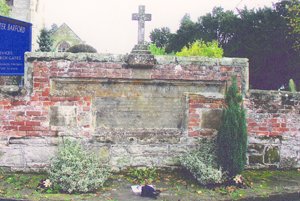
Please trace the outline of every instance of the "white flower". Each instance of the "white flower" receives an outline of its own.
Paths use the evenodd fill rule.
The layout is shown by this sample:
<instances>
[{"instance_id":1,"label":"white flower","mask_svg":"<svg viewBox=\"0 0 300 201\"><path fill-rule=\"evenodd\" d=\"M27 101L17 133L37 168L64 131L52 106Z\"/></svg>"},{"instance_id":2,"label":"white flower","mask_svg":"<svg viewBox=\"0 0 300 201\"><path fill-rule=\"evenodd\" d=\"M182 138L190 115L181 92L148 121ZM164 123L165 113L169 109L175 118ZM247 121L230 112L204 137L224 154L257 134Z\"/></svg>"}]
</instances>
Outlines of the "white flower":
<instances>
[{"instance_id":1,"label":"white flower","mask_svg":"<svg viewBox=\"0 0 300 201\"><path fill-rule=\"evenodd\" d=\"M233 180L234 180L236 184L237 184L241 183L242 185L243 181L242 175L236 175Z\"/></svg>"},{"instance_id":2,"label":"white flower","mask_svg":"<svg viewBox=\"0 0 300 201\"><path fill-rule=\"evenodd\" d=\"M47 180L43 181L44 186L47 188L51 187L52 184L50 180L49 179L45 179Z\"/></svg>"}]
</instances>

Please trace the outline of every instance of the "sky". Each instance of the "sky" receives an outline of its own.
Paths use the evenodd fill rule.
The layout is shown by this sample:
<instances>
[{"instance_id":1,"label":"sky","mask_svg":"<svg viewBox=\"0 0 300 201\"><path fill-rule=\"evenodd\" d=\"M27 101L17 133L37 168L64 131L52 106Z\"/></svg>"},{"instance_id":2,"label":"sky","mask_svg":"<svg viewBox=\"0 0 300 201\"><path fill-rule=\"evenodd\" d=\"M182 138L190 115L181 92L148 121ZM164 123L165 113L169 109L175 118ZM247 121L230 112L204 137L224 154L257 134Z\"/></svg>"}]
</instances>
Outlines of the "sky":
<instances>
[{"instance_id":1,"label":"sky","mask_svg":"<svg viewBox=\"0 0 300 201\"><path fill-rule=\"evenodd\" d=\"M53 23L56 23L58 26L65 22L83 41L97 49L99 53L111 53L124 54L129 53L137 42L138 28L138 22L130 20L132 13L138 13L138 5L145 5L146 13L152 14L152 21L145 23L145 40L150 41L149 35L154 28L169 27L173 33L179 28L180 21L186 13L190 14L192 20L195 21L201 16L212 11L215 6L220 6L227 10L232 10L236 11L236 8L257 8L266 6L270 7L274 3L279 0L45 0L45 6L44 10L45 14L45 24L49 29Z\"/></svg>"}]
</instances>

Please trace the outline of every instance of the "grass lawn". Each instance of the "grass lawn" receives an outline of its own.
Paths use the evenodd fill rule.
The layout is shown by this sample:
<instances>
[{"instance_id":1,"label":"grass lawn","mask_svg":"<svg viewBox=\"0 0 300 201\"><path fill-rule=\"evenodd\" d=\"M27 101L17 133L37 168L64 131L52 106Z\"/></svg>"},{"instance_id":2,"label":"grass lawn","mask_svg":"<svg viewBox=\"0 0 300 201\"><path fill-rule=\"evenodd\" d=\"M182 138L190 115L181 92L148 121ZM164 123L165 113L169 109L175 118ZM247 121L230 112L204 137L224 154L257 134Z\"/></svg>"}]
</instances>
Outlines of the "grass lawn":
<instances>
[{"instance_id":1,"label":"grass lawn","mask_svg":"<svg viewBox=\"0 0 300 201\"><path fill-rule=\"evenodd\" d=\"M179 171L159 171L157 176L153 182L157 189L162 191L158 199L159 200L171 201L180 199L181 201L185 200L189 201L196 200L237 200L244 199L246 200L255 197L260 197L262 199L271 195L280 195L299 192L300 188L300 172L296 170L290 171L249 170L247 170L242 174L251 184L252 188L242 189L236 189L228 187L221 187L213 189L208 189L199 185L192 180L187 178ZM37 191L37 187L41 179L46 179L48 175L44 174L5 173L0 173L0 198L9 198L31 200L86 200L121 201L127 201L141 200L141 198L131 192L130 187L136 182L126 173L114 174L106 183L104 188L99 189L95 192L86 194L71 194L55 193L50 191L46 192ZM150 200L152 199L143 198L142 200Z\"/></svg>"}]
</instances>

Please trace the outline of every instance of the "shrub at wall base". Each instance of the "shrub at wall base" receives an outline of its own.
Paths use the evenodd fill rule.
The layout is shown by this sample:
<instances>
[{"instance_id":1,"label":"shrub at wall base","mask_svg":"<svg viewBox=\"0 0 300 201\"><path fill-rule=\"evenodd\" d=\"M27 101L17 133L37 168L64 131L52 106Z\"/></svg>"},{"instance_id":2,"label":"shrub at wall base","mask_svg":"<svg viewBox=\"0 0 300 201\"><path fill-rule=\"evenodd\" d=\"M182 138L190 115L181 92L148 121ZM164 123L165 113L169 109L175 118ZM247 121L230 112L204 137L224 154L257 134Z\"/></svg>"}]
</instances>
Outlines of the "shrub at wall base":
<instances>
[{"instance_id":1,"label":"shrub at wall base","mask_svg":"<svg viewBox=\"0 0 300 201\"><path fill-rule=\"evenodd\" d=\"M100 161L96 155L87 151L83 149L82 145L78 142L66 139L59 145L59 150L57 156L52 159L49 173L50 175L50 179L54 184L59 185L61 189L65 192L71 193L78 192L83 192L83 193L92 191L102 186L109 176L108 168L101 166Z\"/></svg>"}]
</instances>

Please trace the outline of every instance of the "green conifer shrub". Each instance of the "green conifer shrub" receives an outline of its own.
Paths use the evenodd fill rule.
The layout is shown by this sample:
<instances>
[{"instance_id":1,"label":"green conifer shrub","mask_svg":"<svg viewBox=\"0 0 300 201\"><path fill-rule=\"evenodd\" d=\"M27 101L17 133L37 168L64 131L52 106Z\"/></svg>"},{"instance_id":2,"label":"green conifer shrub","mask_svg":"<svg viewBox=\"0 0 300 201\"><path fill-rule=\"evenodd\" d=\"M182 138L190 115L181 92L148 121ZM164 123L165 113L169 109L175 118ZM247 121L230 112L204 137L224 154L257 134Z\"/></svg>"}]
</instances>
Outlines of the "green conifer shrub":
<instances>
[{"instance_id":1,"label":"green conifer shrub","mask_svg":"<svg viewBox=\"0 0 300 201\"><path fill-rule=\"evenodd\" d=\"M49 172L50 177L50 181L61 188L65 192L71 193L78 192L82 192L84 193L92 191L98 188L103 186L104 183L108 178L110 174L108 168L103 166L100 162L99 158L93 153L85 150L80 143L72 140L67 139L60 143L57 155L52 159Z\"/></svg>"},{"instance_id":2,"label":"green conifer shrub","mask_svg":"<svg viewBox=\"0 0 300 201\"><path fill-rule=\"evenodd\" d=\"M297 92L296 85L293 79L290 79L289 82L289 88L290 92L294 92L293 93Z\"/></svg>"},{"instance_id":3,"label":"green conifer shrub","mask_svg":"<svg viewBox=\"0 0 300 201\"><path fill-rule=\"evenodd\" d=\"M247 139L247 130L245 112L241 104L242 100L242 95L238 91L237 82L236 77L233 77L231 86L229 88L226 93L225 99L226 107L223 112L222 122L217 138L218 156L218 160L223 170L227 172L229 176L234 176L239 173L243 170L246 163Z\"/></svg>"},{"instance_id":4,"label":"green conifer shrub","mask_svg":"<svg viewBox=\"0 0 300 201\"><path fill-rule=\"evenodd\" d=\"M39 50L37 51L46 52L50 52L52 47L53 43L50 32L46 29L44 29L46 28L42 29L39 36L38 37L38 41L37 41L39 45Z\"/></svg>"},{"instance_id":5,"label":"green conifer shrub","mask_svg":"<svg viewBox=\"0 0 300 201\"><path fill-rule=\"evenodd\" d=\"M200 40L196 40L196 41L188 46L184 46L181 51L176 53L176 56L186 56L184 57L193 56L200 56L212 58L222 58L224 52L222 48L218 46L218 42L216 41L209 42L205 43L204 41Z\"/></svg>"},{"instance_id":6,"label":"green conifer shrub","mask_svg":"<svg viewBox=\"0 0 300 201\"><path fill-rule=\"evenodd\" d=\"M97 53L97 50L91 46L86 44L77 44L79 45L75 45L71 47L67 50L67 52L76 53Z\"/></svg>"}]
</instances>

